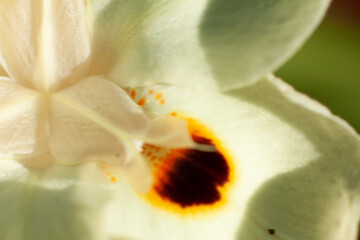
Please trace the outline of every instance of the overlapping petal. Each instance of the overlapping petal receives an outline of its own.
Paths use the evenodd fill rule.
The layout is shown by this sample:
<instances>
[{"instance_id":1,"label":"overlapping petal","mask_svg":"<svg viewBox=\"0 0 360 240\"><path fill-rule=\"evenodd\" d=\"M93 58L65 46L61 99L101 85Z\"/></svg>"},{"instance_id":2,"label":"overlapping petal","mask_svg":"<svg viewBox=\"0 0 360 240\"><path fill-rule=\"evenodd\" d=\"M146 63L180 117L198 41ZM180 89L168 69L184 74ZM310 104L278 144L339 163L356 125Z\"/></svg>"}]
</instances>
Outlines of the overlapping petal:
<instances>
[{"instance_id":1,"label":"overlapping petal","mask_svg":"<svg viewBox=\"0 0 360 240\"><path fill-rule=\"evenodd\" d=\"M71 87L57 93L52 96L51 109L51 148L56 157L62 161L81 161L91 156L95 158L100 157L107 159L124 159L121 161L126 162L129 145L133 145L131 141L136 140L147 141L174 146L191 146L192 142L186 130L186 125L180 120L171 118L167 119L160 119L153 121L143 112L142 108L135 103L126 92L115 84L101 76L95 76L83 80Z\"/></svg>"},{"instance_id":2,"label":"overlapping petal","mask_svg":"<svg viewBox=\"0 0 360 240\"><path fill-rule=\"evenodd\" d=\"M150 91L161 91L163 102L159 103L154 96L148 98L143 110L119 87L140 86L158 83L186 86L195 89L213 89L228 90L254 82L276 68L300 46L320 19L328 4L329 0L306 0L299 2L280 0L262 1L232 0L225 4L221 0L177 1L114 0L14 1L5 0L0 2L0 62L9 77L29 88L35 88L44 94L20 87L4 78L0 83L0 158L39 160L47 164L21 164L11 160L0 160L0 169L5 169L0 176L0 207L5 217L0 217L0 233L6 240L39 239L108 239L108 234L111 239L268 239L270 234L280 239L338 240L355 238L360 217L359 200L360 187L359 180L360 139L353 129L315 102L295 92L285 84L272 77L225 95L217 93L201 93L177 87L155 86ZM140 192L147 191L152 182L150 163L142 158L136 145L138 141L170 148L195 147L186 129L186 121L169 115L174 112L200 121L216 135L233 162L230 166L233 173L226 197L220 206L195 212L175 212L155 204ZM103 213L103 189L93 182L79 181L83 176L101 182L106 179L103 174L119 173L127 180L119 179L119 184L111 189L115 194ZM149 94L150 89L143 87L138 93ZM197 188L191 186L185 194ZM98 164L85 162L94 159ZM191 179L185 179L188 187Z\"/></svg>"},{"instance_id":3,"label":"overlapping petal","mask_svg":"<svg viewBox=\"0 0 360 240\"><path fill-rule=\"evenodd\" d=\"M60 1L47 0L37 1L5 0L0 2L0 36L1 34L0 47L1 63L7 71L11 78L17 81L29 86L33 85L39 89L46 90L53 89L61 83L61 80L72 74L74 68L85 62L90 54L90 41L86 21L83 1L78 0L74 1L70 0Z\"/></svg>"},{"instance_id":4,"label":"overlapping petal","mask_svg":"<svg viewBox=\"0 0 360 240\"><path fill-rule=\"evenodd\" d=\"M8 77L8 76L6 72L2 66L0 64L0 76L3 77Z\"/></svg>"},{"instance_id":5,"label":"overlapping petal","mask_svg":"<svg viewBox=\"0 0 360 240\"><path fill-rule=\"evenodd\" d=\"M154 143L159 143L169 146L180 146L187 147L192 146L192 140L188 135L184 121L173 118L164 118L153 121L143 112L142 108L135 103L126 92L115 84L101 76L94 76L82 80L77 84L51 96L50 113L51 117L50 121L51 131L50 149L55 158L61 163L76 164L91 160L106 162L124 170L123 174L138 191L146 191L151 181L150 171L147 165L138 153L139 151L134 141L148 141Z\"/></svg>"},{"instance_id":6,"label":"overlapping petal","mask_svg":"<svg viewBox=\"0 0 360 240\"><path fill-rule=\"evenodd\" d=\"M9 158L22 159L41 154L46 148L46 142L48 138L47 127L46 123L47 119L47 112L41 95L36 92L22 87L5 79L0 81L0 136L0 158Z\"/></svg>"},{"instance_id":7,"label":"overlapping petal","mask_svg":"<svg viewBox=\"0 0 360 240\"><path fill-rule=\"evenodd\" d=\"M113 161L118 158L118 163L126 162L128 149L126 145L130 144L131 139L131 135L140 135L148 129L150 122L139 106L134 103L124 90L102 77L90 77L69 88L55 94L51 98L51 149L56 158L64 162L72 162L83 161L90 157Z\"/></svg>"},{"instance_id":8,"label":"overlapping petal","mask_svg":"<svg viewBox=\"0 0 360 240\"><path fill-rule=\"evenodd\" d=\"M139 86L155 83L166 83L200 89L217 89L226 90L242 86L253 82L281 65L304 42L321 18L328 5L329 0L311 0L301 1L273 0L269 1L235 0L224 2L220 0L176 1L157 0L153 1L139 0L110 0L104 1L88 0L88 14L93 30L96 63L93 68L94 73L107 72L109 77L117 81L123 86Z\"/></svg>"},{"instance_id":9,"label":"overlapping petal","mask_svg":"<svg viewBox=\"0 0 360 240\"><path fill-rule=\"evenodd\" d=\"M91 164L84 165L80 167L66 167L54 166L43 171L32 171L26 168L22 165L11 160L2 160L0 163L1 174L0 175L0 205L1 209L0 218L0 234L2 239L7 240L40 240L51 239L55 240L72 239L84 239L94 240L105 239L100 224L99 212L106 200L109 192L100 186L102 182L105 184L106 179L98 169Z\"/></svg>"},{"instance_id":10,"label":"overlapping petal","mask_svg":"<svg viewBox=\"0 0 360 240\"><path fill-rule=\"evenodd\" d=\"M268 239L272 237L278 239L303 239L316 240L329 239L334 240L355 239L360 218L359 199L360 188L359 179L360 140L358 135L342 120L334 116L321 105L298 93L279 80L272 78L261 81L253 86L232 92L228 96L217 94L206 94L200 95L194 92L174 87L160 87L154 89L164 93L167 104L161 105L155 101L147 105L149 109L157 109L157 114L169 114L175 110L190 118L198 119L214 132L230 155L236 160L234 170L238 173L225 204L220 210L211 208L201 213L181 215L157 206L133 193L128 187L122 185L117 197L109 207L108 216L108 231L116 236L141 239Z\"/></svg>"}]
</instances>

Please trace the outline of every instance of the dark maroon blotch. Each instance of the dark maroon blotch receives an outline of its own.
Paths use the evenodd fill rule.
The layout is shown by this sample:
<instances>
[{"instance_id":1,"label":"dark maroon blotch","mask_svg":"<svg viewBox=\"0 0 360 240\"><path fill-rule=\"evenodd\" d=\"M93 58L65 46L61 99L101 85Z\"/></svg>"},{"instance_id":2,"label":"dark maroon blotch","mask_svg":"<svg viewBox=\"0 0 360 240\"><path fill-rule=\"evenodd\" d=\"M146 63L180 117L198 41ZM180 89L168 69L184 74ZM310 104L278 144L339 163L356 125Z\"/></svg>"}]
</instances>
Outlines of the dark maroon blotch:
<instances>
[{"instance_id":1,"label":"dark maroon blotch","mask_svg":"<svg viewBox=\"0 0 360 240\"><path fill-rule=\"evenodd\" d=\"M182 158L177 159L171 171L167 172L167 181L155 189L162 197L180 205L184 208L197 205L213 204L220 200L221 200L221 194L218 189L219 186L222 186L229 181L229 166L224 156L219 151L209 152L204 152L190 149L185 151L185 153ZM209 139L198 137L193 137L196 142L204 144L213 145Z\"/></svg>"}]
</instances>

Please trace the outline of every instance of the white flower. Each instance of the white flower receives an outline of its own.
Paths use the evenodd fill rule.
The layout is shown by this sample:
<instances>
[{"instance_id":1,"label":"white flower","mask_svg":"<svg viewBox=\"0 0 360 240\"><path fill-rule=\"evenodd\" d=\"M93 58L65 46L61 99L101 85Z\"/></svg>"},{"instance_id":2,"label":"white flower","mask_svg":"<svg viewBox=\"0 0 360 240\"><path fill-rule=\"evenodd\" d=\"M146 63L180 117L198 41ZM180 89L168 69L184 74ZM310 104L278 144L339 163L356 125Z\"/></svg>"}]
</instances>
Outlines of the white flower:
<instances>
[{"instance_id":1,"label":"white flower","mask_svg":"<svg viewBox=\"0 0 360 240\"><path fill-rule=\"evenodd\" d=\"M174 1L156 0L45 0L39 1L1 0L0 5L0 92L0 238L5 240L80 239L270 239L286 239L332 240L355 239L360 216L359 193L360 140L354 130L319 104L296 92L270 73L290 56L309 35L321 18L328 4L328 0L274 1L231 0L226 3L219 0Z\"/></svg>"}]
</instances>

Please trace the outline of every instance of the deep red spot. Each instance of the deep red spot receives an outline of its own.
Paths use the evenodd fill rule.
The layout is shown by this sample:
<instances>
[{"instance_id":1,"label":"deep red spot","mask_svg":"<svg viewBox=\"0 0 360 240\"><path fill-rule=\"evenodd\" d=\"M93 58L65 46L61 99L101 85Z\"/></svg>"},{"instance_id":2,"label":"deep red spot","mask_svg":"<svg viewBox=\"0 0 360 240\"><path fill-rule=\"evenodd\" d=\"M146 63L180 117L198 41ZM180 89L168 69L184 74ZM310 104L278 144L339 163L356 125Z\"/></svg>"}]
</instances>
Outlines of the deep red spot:
<instances>
[{"instance_id":1,"label":"deep red spot","mask_svg":"<svg viewBox=\"0 0 360 240\"><path fill-rule=\"evenodd\" d=\"M160 196L183 207L183 208L198 205L213 204L222 199L218 187L222 186L229 181L229 166L224 156L219 151L205 152L191 149L187 149L182 151L182 154L178 154L172 166L166 173L166 181L162 181L161 185L156 185L155 189ZM204 144L213 145L211 140L203 137L193 136L194 141Z\"/></svg>"}]
</instances>

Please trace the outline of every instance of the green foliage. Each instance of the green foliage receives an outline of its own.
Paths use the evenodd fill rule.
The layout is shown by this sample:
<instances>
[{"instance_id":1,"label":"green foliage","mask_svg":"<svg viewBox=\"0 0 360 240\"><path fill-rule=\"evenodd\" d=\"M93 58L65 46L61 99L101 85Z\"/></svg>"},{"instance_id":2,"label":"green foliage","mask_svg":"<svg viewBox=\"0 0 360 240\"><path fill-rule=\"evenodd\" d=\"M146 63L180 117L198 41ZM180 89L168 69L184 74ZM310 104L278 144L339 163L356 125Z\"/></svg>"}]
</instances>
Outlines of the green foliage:
<instances>
[{"instance_id":1,"label":"green foliage","mask_svg":"<svg viewBox=\"0 0 360 240\"><path fill-rule=\"evenodd\" d=\"M350 26L336 22L332 19L327 19L298 54L276 73L277 75L291 83L297 89L305 93L318 100L330 108L335 114L339 115L350 123L359 133L360 129L360 52L359 44L360 40L360 29L358 25Z\"/></svg>"}]
</instances>

